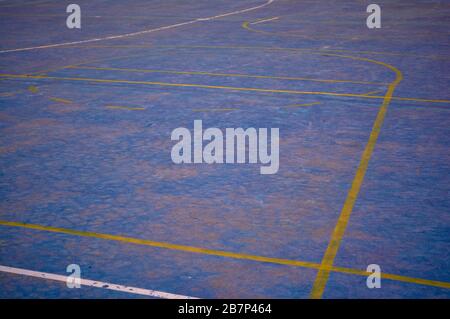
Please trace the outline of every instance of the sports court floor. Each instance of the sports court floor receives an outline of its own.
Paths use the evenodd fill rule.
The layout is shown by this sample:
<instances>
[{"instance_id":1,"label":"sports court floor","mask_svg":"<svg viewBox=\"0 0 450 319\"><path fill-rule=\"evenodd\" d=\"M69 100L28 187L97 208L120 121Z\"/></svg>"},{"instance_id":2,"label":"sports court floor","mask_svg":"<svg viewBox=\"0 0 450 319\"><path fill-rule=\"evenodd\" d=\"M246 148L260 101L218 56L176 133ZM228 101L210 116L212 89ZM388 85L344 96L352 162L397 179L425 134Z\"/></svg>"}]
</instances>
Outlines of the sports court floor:
<instances>
[{"instance_id":1,"label":"sports court floor","mask_svg":"<svg viewBox=\"0 0 450 319\"><path fill-rule=\"evenodd\" d=\"M449 1L375 1L382 7L382 29L366 28L366 6L374 1L262 0L134 0L130 1L80 0L82 29L67 29L66 0L22 1L3 0L0 5L0 298L140 298L144 297L253 298L450 298L450 108ZM276 175L261 175L256 165L174 165L170 159L172 129L192 126L200 118L205 127L276 127L280 129L280 169ZM69 289L63 279L69 264L80 265L83 288ZM366 284L368 264L379 264L382 272L381 288L369 289Z\"/></svg>"}]
</instances>

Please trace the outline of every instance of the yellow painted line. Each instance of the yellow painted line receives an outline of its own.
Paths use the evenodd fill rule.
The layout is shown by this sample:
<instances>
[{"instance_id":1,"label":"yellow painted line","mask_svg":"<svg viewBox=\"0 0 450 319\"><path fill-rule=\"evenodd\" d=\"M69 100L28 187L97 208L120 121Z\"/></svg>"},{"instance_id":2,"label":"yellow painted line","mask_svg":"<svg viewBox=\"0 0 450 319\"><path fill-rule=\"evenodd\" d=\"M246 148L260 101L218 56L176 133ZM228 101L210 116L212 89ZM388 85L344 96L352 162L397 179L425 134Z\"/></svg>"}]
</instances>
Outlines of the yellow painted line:
<instances>
[{"instance_id":1,"label":"yellow painted line","mask_svg":"<svg viewBox=\"0 0 450 319\"><path fill-rule=\"evenodd\" d=\"M383 92L381 91L383 90L373 90L375 91L371 91L364 94L367 95L373 95L379 93Z\"/></svg>"},{"instance_id":2,"label":"yellow painted line","mask_svg":"<svg viewBox=\"0 0 450 319\"><path fill-rule=\"evenodd\" d=\"M88 82L111 83L135 84L178 87L188 87L212 89L216 89L240 91L246 91L270 93L304 94L337 96L348 97L363 97L376 99L383 97L372 96L368 96L360 94L336 93L332 92L310 91L281 90L270 89L250 88L223 86L218 86L198 84L178 83L157 82L149 81L116 80L110 79L85 78L71 77L57 77L53 76L31 75L0 74L0 77L34 79L45 79L69 81L81 81Z\"/></svg>"},{"instance_id":3,"label":"yellow painted line","mask_svg":"<svg viewBox=\"0 0 450 319\"><path fill-rule=\"evenodd\" d=\"M286 106L284 106L290 108L295 107L305 107L309 106L318 105L322 103L320 102L315 102L311 103L299 104L294 104Z\"/></svg>"},{"instance_id":4,"label":"yellow painted line","mask_svg":"<svg viewBox=\"0 0 450 319\"><path fill-rule=\"evenodd\" d=\"M322 266L318 263L302 261L276 258L217 250L191 246L174 244L116 235L75 230L71 229L32 224L0 220L0 225L10 227L14 227L56 233L114 241L131 244L141 245L158 248L208 255L244 260L248 260L266 263L276 264L313 269L318 269ZM450 282L437 281L383 273L382 278L416 284L450 289ZM371 274L366 271L342 267L333 266L329 268L330 271L349 274L358 275L366 277Z\"/></svg>"},{"instance_id":5,"label":"yellow painted line","mask_svg":"<svg viewBox=\"0 0 450 319\"><path fill-rule=\"evenodd\" d=\"M73 67L80 66L84 64L99 62L111 61L116 60L127 58L139 58L144 56L148 56L148 53L144 54L135 54L129 55L131 54L124 55L105 58L85 60L79 63L57 67L51 69L43 70L36 72L29 73L28 75L38 75L42 76L47 74L48 73L57 71Z\"/></svg>"},{"instance_id":6,"label":"yellow painted line","mask_svg":"<svg viewBox=\"0 0 450 319\"><path fill-rule=\"evenodd\" d=\"M362 184L376 143L389 105L391 101L395 89L403 78L401 71L391 65L379 61L362 58L358 59L383 66L389 69L395 73L395 80L389 86L372 128L371 134L364 150L357 170L350 189L348 193L337 222L324 255L311 292L310 297L316 299L321 298L325 289L329 276L331 267L332 267L350 218L351 214Z\"/></svg>"},{"instance_id":7,"label":"yellow painted line","mask_svg":"<svg viewBox=\"0 0 450 319\"><path fill-rule=\"evenodd\" d=\"M196 112L221 112L236 111L240 109L235 108L223 108L221 109L194 109L191 111Z\"/></svg>"},{"instance_id":8,"label":"yellow painted line","mask_svg":"<svg viewBox=\"0 0 450 319\"><path fill-rule=\"evenodd\" d=\"M38 87L31 85L33 86L29 86L28 88L28 92L29 91L33 93L37 93L38 91Z\"/></svg>"},{"instance_id":9,"label":"yellow painted line","mask_svg":"<svg viewBox=\"0 0 450 319\"><path fill-rule=\"evenodd\" d=\"M69 229L46 226L16 222L12 222L0 220L0 225L13 227L17 227L65 234L109 240L133 244L142 245L173 250L210 255L240 259L278 264L303 267L317 269L320 264L315 263L267 257L223 251L190 246L167 243L129 237L114 235L99 233L80 231Z\"/></svg>"},{"instance_id":10,"label":"yellow painted line","mask_svg":"<svg viewBox=\"0 0 450 319\"><path fill-rule=\"evenodd\" d=\"M71 104L72 102L73 101L61 98L53 97L48 98L53 101L65 104Z\"/></svg>"},{"instance_id":11,"label":"yellow painted line","mask_svg":"<svg viewBox=\"0 0 450 319\"><path fill-rule=\"evenodd\" d=\"M6 74L0 74L0 77L11 78L38 79L46 79L66 81L78 81L104 83L117 83L143 85L165 86L176 87L184 87L227 90L238 91L260 92L265 93L280 93L306 95L322 95L326 96L349 97L375 99L384 99L384 96L369 95L363 94L342 93L318 91L306 91L286 90L251 88L242 87L218 86L198 84L178 83L155 82L149 81L116 80L108 79L88 78L66 77L45 76L39 75L28 75ZM392 100L412 101L436 103L450 103L450 100L427 99L415 98L411 98L391 97ZM326 54L332 56L339 56L343 57L342 55Z\"/></svg>"},{"instance_id":12,"label":"yellow painted line","mask_svg":"<svg viewBox=\"0 0 450 319\"><path fill-rule=\"evenodd\" d=\"M182 48L227 49L236 49L259 50L278 50L285 51L308 52L313 52L317 54L321 52L330 53L362 54L379 55L402 56L430 59L447 60L450 58L445 56L427 55L419 55L395 52L369 51L358 51L338 49L322 49L318 48L314 49L310 48L293 48L271 47L243 46L219 46L197 45L156 45L145 44L141 45L72 45L60 48L117 48L127 49L128 48Z\"/></svg>"},{"instance_id":13,"label":"yellow painted line","mask_svg":"<svg viewBox=\"0 0 450 319\"><path fill-rule=\"evenodd\" d=\"M432 103L450 103L450 100L442 99L434 99L416 98L397 97L392 97L392 100L407 101L419 102Z\"/></svg>"},{"instance_id":14,"label":"yellow painted line","mask_svg":"<svg viewBox=\"0 0 450 319\"><path fill-rule=\"evenodd\" d=\"M450 59L450 58L446 56L426 55L420 55L403 53L393 52L370 51L354 51L350 50L334 49L321 49L320 51L335 53L349 53L376 55L381 55L398 56L402 56L418 58L433 59L442 60L446 60Z\"/></svg>"},{"instance_id":15,"label":"yellow painted line","mask_svg":"<svg viewBox=\"0 0 450 319\"><path fill-rule=\"evenodd\" d=\"M247 30L250 31L267 35L278 35L271 32L268 32L251 28L249 25L250 23L249 21L245 21L244 23L243 21L242 27Z\"/></svg>"},{"instance_id":16,"label":"yellow painted line","mask_svg":"<svg viewBox=\"0 0 450 319\"><path fill-rule=\"evenodd\" d=\"M106 106L106 108L111 109L117 109L134 110L145 110L145 108L139 107L134 107L118 106Z\"/></svg>"},{"instance_id":17,"label":"yellow painted line","mask_svg":"<svg viewBox=\"0 0 450 319\"><path fill-rule=\"evenodd\" d=\"M100 67L78 66L67 66L66 69L80 69L93 70L116 71L128 72L149 73L179 74L182 75L204 75L208 76L229 77L244 77L248 78L271 79L283 80L304 81L310 81L330 83L349 83L356 84L379 85L388 85L385 83L378 82L358 81L348 80L326 79L320 79L304 77L273 76L261 75L238 74L232 73L214 73L210 72L188 71L159 70L144 69L126 68Z\"/></svg>"},{"instance_id":18,"label":"yellow painted line","mask_svg":"<svg viewBox=\"0 0 450 319\"><path fill-rule=\"evenodd\" d=\"M414 284L423 285L442 288L450 289L450 282L446 282L417 278L398 275L386 273L381 272L381 278L396 281L404 282ZM329 269L333 272L336 272L349 274L362 276L367 277L372 274L372 273L361 270L343 267L334 266Z\"/></svg>"},{"instance_id":19,"label":"yellow painted line","mask_svg":"<svg viewBox=\"0 0 450 319\"><path fill-rule=\"evenodd\" d=\"M362 54L379 55L404 56L414 57L418 58L439 59L448 60L450 57L444 56L424 55L420 55L403 53L393 52L371 51L358 51L339 49L331 49L309 48L295 48L273 47L247 46L222 46L200 45L141 45L136 47L142 47L167 48L188 48L211 49L220 49L255 50L278 51L308 52L313 54L328 53ZM118 47L127 48L134 47L136 46L131 45L125 46L105 45L104 48L113 48Z\"/></svg>"},{"instance_id":20,"label":"yellow painted line","mask_svg":"<svg viewBox=\"0 0 450 319\"><path fill-rule=\"evenodd\" d=\"M240 46L200 45L104 45L100 47L107 48L131 48L135 47L146 48L150 47L157 48L188 48L211 49L235 49L256 50L279 51L309 52L313 54L328 53L362 54L381 55L402 56L406 56L419 58L440 59L448 60L450 57L446 56L424 55L420 55L404 53L395 52L371 51L359 51L339 49L331 49L309 48L296 48L274 47L250 46Z\"/></svg>"}]
</instances>

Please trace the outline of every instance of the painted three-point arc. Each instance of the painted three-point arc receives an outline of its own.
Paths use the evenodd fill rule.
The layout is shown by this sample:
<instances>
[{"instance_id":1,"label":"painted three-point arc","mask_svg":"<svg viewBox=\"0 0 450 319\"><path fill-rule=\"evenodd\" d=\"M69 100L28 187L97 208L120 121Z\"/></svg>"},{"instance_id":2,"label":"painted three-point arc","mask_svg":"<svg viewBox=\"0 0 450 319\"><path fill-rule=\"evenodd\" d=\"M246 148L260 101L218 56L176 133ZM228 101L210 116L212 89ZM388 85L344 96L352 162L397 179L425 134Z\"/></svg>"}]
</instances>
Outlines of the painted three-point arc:
<instances>
[{"instance_id":1,"label":"painted three-point arc","mask_svg":"<svg viewBox=\"0 0 450 319\"><path fill-rule=\"evenodd\" d=\"M242 128L226 128L225 133L225 149L224 146L224 133L218 128L208 128L203 132L202 120L195 120L194 124L193 139L190 131L183 127L172 130L171 141L179 141L172 147L171 156L173 163L178 164L195 164L204 163L211 164L216 163L221 164L246 163L248 158L248 163L254 164L259 163L269 165L260 167L260 174L274 174L278 172L279 168L279 128L270 128L270 153L268 146L268 128L262 128L257 129L250 127L245 130ZM203 141L209 142L203 148ZM192 156L192 143L193 145L193 159Z\"/></svg>"}]
</instances>

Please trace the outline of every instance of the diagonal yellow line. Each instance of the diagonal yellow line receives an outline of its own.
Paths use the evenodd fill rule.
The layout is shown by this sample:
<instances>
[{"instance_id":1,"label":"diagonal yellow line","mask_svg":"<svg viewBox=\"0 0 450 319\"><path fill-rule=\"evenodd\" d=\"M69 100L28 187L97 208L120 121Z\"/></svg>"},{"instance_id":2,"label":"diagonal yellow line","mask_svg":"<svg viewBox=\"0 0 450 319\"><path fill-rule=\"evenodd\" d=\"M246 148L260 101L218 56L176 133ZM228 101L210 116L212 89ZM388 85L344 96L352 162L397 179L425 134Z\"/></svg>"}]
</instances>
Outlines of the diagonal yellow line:
<instances>
[{"instance_id":1,"label":"diagonal yellow line","mask_svg":"<svg viewBox=\"0 0 450 319\"><path fill-rule=\"evenodd\" d=\"M117 71L127 72L150 73L162 73L169 74L192 75L204 75L208 76L229 77L243 77L248 78L271 79L283 80L302 81L324 82L327 83L350 83L355 84L378 85L387 85L389 84L380 82L358 81L349 80L329 79L320 79L305 77L274 76L262 75L241 74L231 73L215 73L211 72L189 71L160 70L147 69L125 68L103 67L81 66L67 66L66 69L79 69L94 70Z\"/></svg>"},{"instance_id":2,"label":"diagonal yellow line","mask_svg":"<svg viewBox=\"0 0 450 319\"><path fill-rule=\"evenodd\" d=\"M424 279L392 274L381 272L381 278L390 280L422 285L444 288L450 289L450 283L446 282ZM344 267L332 266L329 271L335 272L362 276L367 277L372 274L372 273L357 269L348 268Z\"/></svg>"},{"instance_id":3,"label":"diagonal yellow line","mask_svg":"<svg viewBox=\"0 0 450 319\"><path fill-rule=\"evenodd\" d=\"M369 162L380 132L387 110L389 103L390 103L395 89L403 78L401 71L390 65L376 60L363 59L363 60L386 67L395 73L396 77L394 81L389 86L372 128L370 136L363 153L357 170L350 189L348 193L336 225L331 236L330 240L324 255L311 292L311 298L317 299L322 297L330 272L330 268L332 267L346 229L355 203L365 176Z\"/></svg>"},{"instance_id":4,"label":"diagonal yellow line","mask_svg":"<svg viewBox=\"0 0 450 319\"><path fill-rule=\"evenodd\" d=\"M322 103L320 102L314 102L312 103L299 104L295 104L284 106L287 108L304 107L318 105Z\"/></svg>"},{"instance_id":5,"label":"diagonal yellow line","mask_svg":"<svg viewBox=\"0 0 450 319\"><path fill-rule=\"evenodd\" d=\"M0 220L0 225L13 227L17 227L65 234L109 240L154 247L174 250L195 253L240 259L271 263L284 265L297 266L316 269L319 267L319 264L310 262L292 260L268 257L217 250L169 243L148 240L122 236L99 233L79 231L70 229L53 227L40 225Z\"/></svg>"},{"instance_id":6,"label":"diagonal yellow line","mask_svg":"<svg viewBox=\"0 0 450 319\"><path fill-rule=\"evenodd\" d=\"M51 97L49 99L53 101L62 103L66 104L70 104L73 102L70 100L65 99L61 98Z\"/></svg>"},{"instance_id":7,"label":"diagonal yellow line","mask_svg":"<svg viewBox=\"0 0 450 319\"><path fill-rule=\"evenodd\" d=\"M138 58L149 55L147 54L131 54L133 55L128 54L127 55L123 55L105 58L84 60L84 61L75 64L59 66L60 67L55 67L51 69L42 70L35 72L28 73L28 75L40 75L42 76L47 74L48 73L57 71L69 68L73 68L86 64L98 62L101 62L117 60L125 58Z\"/></svg>"},{"instance_id":8,"label":"diagonal yellow line","mask_svg":"<svg viewBox=\"0 0 450 319\"><path fill-rule=\"evenodd\" d=\"M9 227L13 227L58 233L77 236L94 238L106 240L116 241L124 243L148 246L153 247L200 254L229 258L275 264L313 269L318 269L322 266L318 263L302 261L276 258L217 250L191 246L174 244L122 236L91 232L81 231L71 229L32 224L0 220L0 225ZM450 289L450 283L448 282L423 279L398 275L383 273L382 278L410 283L436 287ZM357 275L366 277L372 273L361 270L343 267L331 266L329 270L335 272Z\"/></svg>"},{"instance_id":9,"label":"diagonal yellow line","mask_svg":"<svg viewBox=\"0 0 450 319\"><path fill-rule=\"evenodd\" d=\"M372 99L384 99L384 96L368 95L364 94L342 93L319 91L304 91L290 90L272 89L252 88L242 87L220 86L198 84L182 83L171 83L163 82L143 81L121 80L105 79L69 77L61 77L38 75L0 74L0 77L7 78L38 79L46 79L64 81L79 81L86 82L109 83L117 83L141 85L168 86L173 87L187 87L194 88L217 89L221 90L244 91L252 92L271 93L296 94L307 95L321 95L326 96L349 97ZM418 102L441 103L450 103L450 100L429 99L413 98L392 97L391 100L414 101ZM322 55L339 56L343 55L326 54Z\"/></svg>"},{"instance_id":10,"label":"diagonal yellow line","mask_svg":"<svg viewBox=\"0 0 450 319\"><path fill-rule=\"evenodd\" d=\"M329 244L321 264L235 253L188 246L157 242L119 236L76 231L43 226L9 222L0 222L1 225L21 227L44 230L82 236L101 238L157 247L227 257L311 268L319 270L311 296L317 298L322 296L330 272L334 271L365 276L369 273L364 271L334 266L333 263L346 228L350 215L361 185L383 121L390 101L394 99L399 100L449 103L449 100L433 100L410 98L392 98L393 91L401 79L400 71L391 66L381 62L369 59L333 54L322 54L325 55L342 57L374 63L385 66L396 72L396 80L390 84L386 96L372 96L357 94L347 94L328 92L312 92L247 88L240 88L220 86L212 86L192 84L179 84L155 82L76 78L63 78L43 76L12 75L6 74L0 75L4 77L67 80L107 83L120 83L196 87L245 91L269 92L299 94L310 94L374 98L384 99L380 109L355 177ZM450 288L450 283L383 273L383 278L438 287Z\"/></svg>"},{"instance_id":11,"label":"diagonal yellow line","mask_svg":"<svg viewBox=\"0 0 450 319\"><path fill-rule=\"evenodd\" d=\"M379 93L383 92L381 91L383 90L373 90L375 91L371 91L364 93L367 95L373 95Z\"/></svg>"},{"instance_id":12,"label":"diagonal yellow line","mask_svg":"<svg viewBox=\"0 0 450 319\"><path fill-rule=\"evenodd\" d=\"M361 97L375 99L382 98L378 96L372 96L360 94L342 93L315 91L307 91L285 90L271 89L251 88L241 87L221 86L185 83L173 83L149 81L118 80L110 79L87 78L79 77L61 77L38 75L26 75L4 74L0 74L0 77L12 78L35 79L45 79L65 81L78 81L87 82L110 83L119 83L128 84L147 85L181 87L188 87L212 89L258 92L271 93L303 94L320 95L351 97Z\"/></svg>"}]
</instances>

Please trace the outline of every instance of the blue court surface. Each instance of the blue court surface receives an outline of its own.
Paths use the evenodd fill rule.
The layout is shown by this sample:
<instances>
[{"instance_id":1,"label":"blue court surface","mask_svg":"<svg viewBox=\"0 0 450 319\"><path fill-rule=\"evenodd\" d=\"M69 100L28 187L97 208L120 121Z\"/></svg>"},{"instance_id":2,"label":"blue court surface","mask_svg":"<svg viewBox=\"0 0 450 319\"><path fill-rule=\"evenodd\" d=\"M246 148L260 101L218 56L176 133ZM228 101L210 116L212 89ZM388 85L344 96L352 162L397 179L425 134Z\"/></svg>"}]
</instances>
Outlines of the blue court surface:
<instances>
[{"instance_id":1,"label":"blue court surface","mask_svg":"<svg viewBox=\"0 0 450 319\"><path fill-rule=\"evenodd\" d=\"M81 9L81 30L66 27L68 1L0 0L0 298L450 298L450 42L450 6L448 1L407 1L379 0L382 22L380 29L368 29L366 7L374 1L258 0L134 0L130 1L76 0ZM279 128L279 169L276 174L260 175L260 164L175 164L171 158L171 131L182 126L192 131L195 120L202 120L203 128ZM82 288L67 288L67 266L80 265ZM369 289L367 283L371 263L381 267L381 287Z\"/></svg>"}]
</instances>

